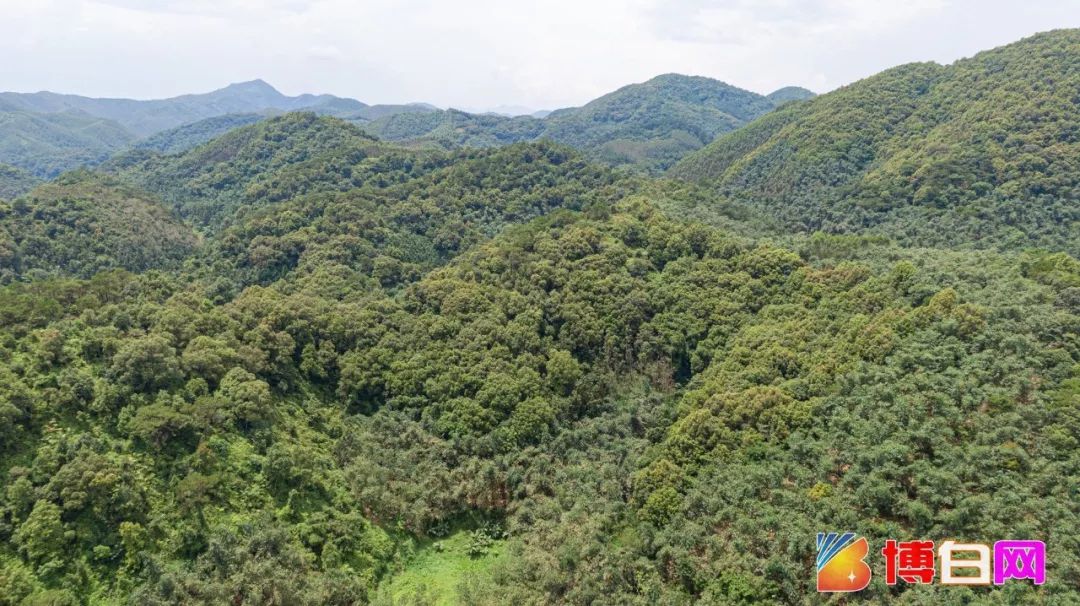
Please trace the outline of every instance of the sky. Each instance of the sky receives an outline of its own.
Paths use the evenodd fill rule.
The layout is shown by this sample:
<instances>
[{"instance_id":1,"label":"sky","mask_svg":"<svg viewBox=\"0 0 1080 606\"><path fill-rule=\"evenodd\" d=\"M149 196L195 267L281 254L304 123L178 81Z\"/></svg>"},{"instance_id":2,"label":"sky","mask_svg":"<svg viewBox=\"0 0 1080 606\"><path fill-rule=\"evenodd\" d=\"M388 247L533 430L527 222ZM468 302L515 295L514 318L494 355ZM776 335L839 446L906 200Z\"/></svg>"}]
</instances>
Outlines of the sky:
<instances>
[{"instance_id":1,"label":"sky","mask_svg":"<svg viewBox=\"0 0 1080 606\"><path fill-rule=\"evenodd\" d=\"M1046 30L1080 26L1080 0L690 0L676 1L644 0L161 0L0 0L0 90L27 92L42 90L106 97L158 98L217 89L229 83L262 78L286 94L330 93L372 103L429 102L439 106L478 110L515 106L541 110L578 105L624 85L669 72L709 76L762 94L792 84L822 93L893 66L914 61L948 62Z\"/></svg>"}]
</instances>

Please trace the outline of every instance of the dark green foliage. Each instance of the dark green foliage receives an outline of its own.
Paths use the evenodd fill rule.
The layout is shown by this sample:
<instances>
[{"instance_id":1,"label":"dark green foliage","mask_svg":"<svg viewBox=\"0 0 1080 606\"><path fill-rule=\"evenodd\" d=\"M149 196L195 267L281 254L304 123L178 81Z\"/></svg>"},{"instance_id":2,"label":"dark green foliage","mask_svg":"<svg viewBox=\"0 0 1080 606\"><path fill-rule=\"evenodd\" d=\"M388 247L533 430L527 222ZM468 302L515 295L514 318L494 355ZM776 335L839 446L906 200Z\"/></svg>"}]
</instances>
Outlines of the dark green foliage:
<instances>
[{"instance_id":1,"label":"dark green foliage","mask_svg":"<svg viewBox=\"0 0 1080 606\"><path fill-rule=\"evenodd\" d=\"M712 181L728 194L751 203L779 217L788 227L835 232L867 230L917 245L948 245L958 242L1007 247L1048 246L1078 254L1080 216L1074 201L1080 197L1077 103L1080 80L1080 30L1060 30L1039 35L944 66L920 63L899 67L806 102L789 105L683 159L671 172L678 177Z\"/></svg>"},{"instance_id":2,"label":"dark green foliage","mask_svg":"<svg viewBox=\"0 0 1080 606\"><path fill-rule=\"evenodd\" d=\"M293 113L231 131L219 138L182 154L163 156L143 149L113 159L105 168L138 187L157 194L174 206L179 215L209 229L215 229L240 206L255 207L287 199L307 191L348 189L359 185L351 180L352 167L370 156L378 154L387 149L349 123L331 118L321 118L311 113Z\"/></svg>"},{"instance_id":3,"label":"dark green foliage","mask_svg":"<svg viewBox=\"0 0 1080 606\"><path fill-rule=\"evenodd\" d=\"M343 294L364 286L389 288L408 283L461 252L490 237L509 224L523 222L559 208L578 209L629 190L633 184L618 181L610 172L586 163L572 151L546 144L520 144L497 150L481 150L419 155L400 151L364 160L350 170L350 183L363 185L347 192L310 194L247 216L214 241L216 273L234 276L242 284L268 284L287 276L293 288L307 289L332 296L335 291Z\"/></svg>"},{"instance_id":4,"label":"dark green foliage","mask_svg":"<svg viewBox=\"0 0 1080 606\"><path fill-rule=\"evenodd\" d=\"M145 194L124 186L111 179L84 172L69 173L54 182L40 186L27 195L8 203L0 202L0 282L59 274L87 277L104 270L122 268L134 271L174 267L196 247L197 239L188 227L176 220L160 202Z\"/></svg>"}]
</instances>

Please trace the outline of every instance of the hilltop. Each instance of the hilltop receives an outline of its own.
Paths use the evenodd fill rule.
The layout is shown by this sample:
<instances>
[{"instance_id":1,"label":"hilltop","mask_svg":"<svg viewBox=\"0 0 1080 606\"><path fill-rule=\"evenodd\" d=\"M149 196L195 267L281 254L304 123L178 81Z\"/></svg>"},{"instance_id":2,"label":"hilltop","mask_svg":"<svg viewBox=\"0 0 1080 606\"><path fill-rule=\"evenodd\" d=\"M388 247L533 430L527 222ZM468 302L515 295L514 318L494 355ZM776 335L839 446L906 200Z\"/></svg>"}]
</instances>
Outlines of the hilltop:
<instances>
[{"instance_id":1,"label":"hilltop","mask_svg":"<svg viewBox=\"0 0 1080 606\"><path fill-rule=\"evenodd\" d=\"M788 105L682 159L670 172L675 177L712 183L724 192L773 213L791 227L807 230L848 231L868 229L922 244L943 244L957 240L1065 247L1077 253L1079 211L1073 203L1080 193L1080 29L1048 32L944 66L928 63L900 66L803 103Z\"/></svg>"},{"instance_id":2,"label":"hilltop","mask_svg":"<svg viewBox=\"0 0 1080 606\"><path fill-rule=\"evenodd\" d=\"M385 147L355 126L342 120L308 113L290 113L233 130L217 138L180 154L162 155L146 150L138 150L116 157L102 168L134 186L156 194L173 206L178 215L205 228L216 229L239 208L250 209L294 196L310 189L350 187L349 176L340 171L364 158L382 151Z\"/></svg>"},{"instance_id":3,"label":"hilltop","mask_svg":"<svg viewBox=\"0 0 1080 606\"><path fill-rule=\"evenodd\" d=\"M87 278L99 272L114 269L138 271L176 267L196 247L197 239L191 229L175 218L159 200L107 178L87 172L72 172L51 183L41 185L29 193L6 204L0 202L0 272L0 283L15 279L62 274Z\"/></svg>"},{"instance_id":4,"label":"hilltop","mask_svg":"<svg viewBox=\"0 0 1080 606\"><path fill-rule=\"evenodd\" d=\"M608 164L637 166L651 172L661 171L686 154L712 141L717 135L731 131L770 111L788 98L783 96L775 102L766 97L708 78L666 73L643 83L628 85L577 108L563 108L539 118L528 116L511 117L492 114L473 114L452 110L416 115L396 115L378 119L362 127L385 140L450 149L467 146L490 146L544 138L575 147L591 158Z\"/></svg>"}]
</instances>

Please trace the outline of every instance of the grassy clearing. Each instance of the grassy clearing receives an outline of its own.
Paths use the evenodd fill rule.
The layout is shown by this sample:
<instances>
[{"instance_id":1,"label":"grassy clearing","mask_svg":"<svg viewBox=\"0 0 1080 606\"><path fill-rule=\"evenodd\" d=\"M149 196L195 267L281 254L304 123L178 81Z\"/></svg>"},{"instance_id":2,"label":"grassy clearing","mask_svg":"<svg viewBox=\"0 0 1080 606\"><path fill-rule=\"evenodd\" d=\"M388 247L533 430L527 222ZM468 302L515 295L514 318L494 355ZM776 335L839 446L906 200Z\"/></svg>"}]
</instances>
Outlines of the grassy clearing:
<instances>
[{"instance_id":1,"label":"grassy clearing","mask_svg":"<svg viewBox=\"0 0 1080 606\"><path fill-rule=\"evenodd\" d=\"M471 533L467 530L460 530L443 540L424 543L402 571L393 575L380 586L375 603L382 605L392 604L396 606L413 605L451 606L460 603L458 587L465 579L473 578L482 581L491 574L492 567L503 555L505 541L495 541L483 556L473 557L468 554Z\"/></svg>"}]
</instances>

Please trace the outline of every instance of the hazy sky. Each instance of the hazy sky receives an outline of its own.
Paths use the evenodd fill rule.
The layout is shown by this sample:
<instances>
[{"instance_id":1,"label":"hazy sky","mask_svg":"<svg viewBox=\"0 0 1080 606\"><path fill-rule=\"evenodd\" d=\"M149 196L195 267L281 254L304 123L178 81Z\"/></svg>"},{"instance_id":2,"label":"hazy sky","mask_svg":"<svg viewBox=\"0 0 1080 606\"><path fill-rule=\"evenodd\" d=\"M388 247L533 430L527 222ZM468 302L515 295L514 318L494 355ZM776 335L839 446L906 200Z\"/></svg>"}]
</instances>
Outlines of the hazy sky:
<instances>
[{"instance_id":1,"label":"hazy sky","mask_svg":"<svg viewBox=\"0 0 1080 606\"><path fill-rule=\"evenodd\" d=\"M263 78L287 94L328 92L369 102L427 101L442 106L483 109L507 104L547 109L579 104L622 85L670 72L710 76L763 94L784 85L799 85L823 92L897 64L925 60L947 62L1048 29L1080 26L1080 0L682 0L546 0L538 3L497 0L0 0L0 90L35 91L43 89L89 95L152 98L212 90L231 82Z\"/></svg>"}]
</instances>

